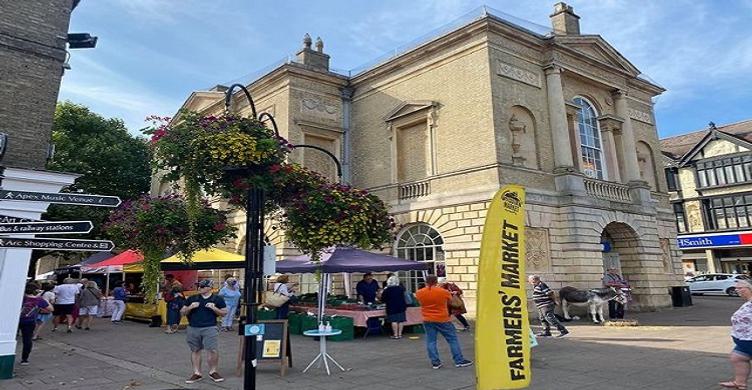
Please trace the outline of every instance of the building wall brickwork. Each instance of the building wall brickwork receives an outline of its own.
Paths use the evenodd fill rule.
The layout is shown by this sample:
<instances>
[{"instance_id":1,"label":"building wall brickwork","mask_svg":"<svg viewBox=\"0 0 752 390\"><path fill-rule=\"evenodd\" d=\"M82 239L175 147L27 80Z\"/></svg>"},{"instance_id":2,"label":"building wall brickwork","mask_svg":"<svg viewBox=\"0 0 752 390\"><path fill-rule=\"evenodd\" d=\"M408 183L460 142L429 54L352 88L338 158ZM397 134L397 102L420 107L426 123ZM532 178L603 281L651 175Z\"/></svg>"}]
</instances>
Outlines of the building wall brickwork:
<instances>
[{"instance_id":1,"label":"building wall brickwork","mask_svg":"<svg viewBox=\"0 0 752 390\"><path fill-rule=\"evenodd\" d=\"M0 164L12 167L36 169L43 169L46 163L51 136L52 122L66 54L65 47L73 0L42 1L7 1L0 3L0 98L5 104L0 105L0 132L8 134L8 145L6 154Z\"/></svg>"}]
</instances>

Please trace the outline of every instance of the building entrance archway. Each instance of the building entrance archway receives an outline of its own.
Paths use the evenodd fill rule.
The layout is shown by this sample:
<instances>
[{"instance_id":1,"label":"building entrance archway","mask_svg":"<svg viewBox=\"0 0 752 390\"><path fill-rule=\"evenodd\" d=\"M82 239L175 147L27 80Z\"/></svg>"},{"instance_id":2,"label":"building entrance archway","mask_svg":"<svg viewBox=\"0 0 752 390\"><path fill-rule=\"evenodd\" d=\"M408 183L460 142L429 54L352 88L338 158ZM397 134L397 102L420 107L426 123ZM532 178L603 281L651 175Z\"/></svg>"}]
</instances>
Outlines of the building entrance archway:
<instances>
[{"instance_id":1,"label":"building entrance archway","mask_svg":"<svg viewBox=\"0 0 752 390\"><path fill-rule=\"evenodd\" d=\"M610 222L603 230L601 237L601 241L603 244L603 272L610 268L615 268L628 281L639 273L640 265L639 257L640 251L640 245L638 236L635 230L627 224L622 222Z\"/></svg>"}]
</instances>

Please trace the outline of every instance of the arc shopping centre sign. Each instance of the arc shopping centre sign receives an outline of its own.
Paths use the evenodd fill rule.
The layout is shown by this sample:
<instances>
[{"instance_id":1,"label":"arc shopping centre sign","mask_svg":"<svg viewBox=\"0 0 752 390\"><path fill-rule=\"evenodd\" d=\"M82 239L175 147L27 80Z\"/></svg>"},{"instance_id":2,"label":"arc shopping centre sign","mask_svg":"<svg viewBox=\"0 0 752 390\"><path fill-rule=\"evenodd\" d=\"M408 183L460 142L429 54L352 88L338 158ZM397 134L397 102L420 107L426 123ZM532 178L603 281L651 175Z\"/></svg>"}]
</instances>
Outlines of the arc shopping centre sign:
<instances>
[{"instance_id":1,"label":"arc shopping centre sign","mask_svg":"<svg viewBox=\"0 0 752 390\"><path fill-rule=\"evenodd\" d=\"M722 247L734 247L752 245L752 231L745 231L741 232L690 235L682 235L677 237L677 241L679 249L702 249Z\"/></svg>"}]
</instances>

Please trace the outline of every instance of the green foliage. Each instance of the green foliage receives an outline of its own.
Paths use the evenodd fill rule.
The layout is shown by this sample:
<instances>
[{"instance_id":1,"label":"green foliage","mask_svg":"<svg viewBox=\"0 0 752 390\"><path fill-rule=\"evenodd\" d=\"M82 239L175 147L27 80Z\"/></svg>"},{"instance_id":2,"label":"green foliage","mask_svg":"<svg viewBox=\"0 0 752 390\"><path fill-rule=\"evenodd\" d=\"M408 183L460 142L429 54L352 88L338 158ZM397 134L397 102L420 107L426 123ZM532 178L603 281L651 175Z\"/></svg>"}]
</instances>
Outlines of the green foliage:
<instances>
[{"instance_id":1,"label":"green foliage","mask_svg":"<svg viewBox=\"0 0 752 390\"><path fill-rule=\"evenodd\" d=\"M122 120L113 118L107 119L91 111L86 107L69 102L58 103L54 118L52 138L56 148L54 157L48 162L47 169L57 171L82 174L75 183L63 191L118 196L123 199L133 199L149 191L151 174L149 162L150 152L146 140L129 134ZM62 205L51 205L44 218L48 220L91 220L95 226L90 238L102 238L101 227L110 210L105 208Z\"/></svg>"},{"instance_id":2,"label":"green foliage","mask_svg":"<svg viewBox=\"0 0 752 390\"><path fill-rule=\"evenodd\" d=\"M108 237L120 247L127 248L137 248L144 256L144 273L142 285L148 299L156 297L156 289L159 279L159 263L167 253L179 253L188 258L197 250L206 249L235 237L235 228L227 224L227 212L215 209L203 201L195 210L196 231L189 230L189 214L184 199L176 195L169 195L155 198L144 196L132 201L126 201L112 212L103 228Z\"/></svg>"}]
</instances>

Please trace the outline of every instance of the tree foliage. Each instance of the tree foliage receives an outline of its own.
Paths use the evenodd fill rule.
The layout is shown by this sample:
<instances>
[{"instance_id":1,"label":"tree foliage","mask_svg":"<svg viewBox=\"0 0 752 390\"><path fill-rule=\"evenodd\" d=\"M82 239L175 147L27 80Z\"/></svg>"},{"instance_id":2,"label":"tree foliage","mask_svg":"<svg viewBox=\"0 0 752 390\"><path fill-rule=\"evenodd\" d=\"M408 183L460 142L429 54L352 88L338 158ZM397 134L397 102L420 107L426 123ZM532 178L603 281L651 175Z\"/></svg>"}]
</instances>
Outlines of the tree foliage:
<instances>
[{"instance_id":1,"label":"tree foliage","mask_svg":"<svg viewBox=\"0 0 752 390\"><path fill-rule=\"evenodd\" d=\"M136 198L149 191L151 170L150 165L150 152L147 141L143 138L131 135L122 120L114 118L105 118L100 115L90 111L87 107L69 102L58 103L55 113L52 136L55 149L54 157L48 162L47 169L55 171L81 174L74 184L63 190L65 192L78 192L92 194L117 196L124 200ZM92 220L94 229L88 238L104 238L100 228L112 209L83 206L51 205L44 217L47 220Z\"/></svg>"}]
</instances>

